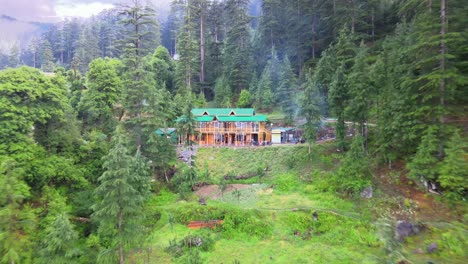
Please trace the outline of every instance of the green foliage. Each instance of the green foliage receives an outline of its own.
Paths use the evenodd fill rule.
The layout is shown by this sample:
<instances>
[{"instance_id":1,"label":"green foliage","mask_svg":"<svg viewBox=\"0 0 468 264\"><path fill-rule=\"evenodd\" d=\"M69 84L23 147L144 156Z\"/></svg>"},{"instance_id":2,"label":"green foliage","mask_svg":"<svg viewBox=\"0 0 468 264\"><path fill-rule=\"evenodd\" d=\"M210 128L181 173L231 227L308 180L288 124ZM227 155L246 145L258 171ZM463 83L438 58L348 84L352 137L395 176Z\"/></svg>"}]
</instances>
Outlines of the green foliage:
<instances>
[{"instance_id":1,"label":"green foliage","mask_svg":"<svg viewBox=\"0 0 468 264\"><path fill-rule=\"evenodd\" d=\"M15 69L8 69L0 72L0 111L2 118L0 118L1 127L0 132L0 153L7 154L22 153L20 145L24 143L28 144L32 143L31 138L28 136L33 132L32 128L36 125L46 125L51 118L61 120L64 116L64 111L66 100L64 87L62 87L51 78L47 77L38 70L27 67L22 67Z\"/></svg>"},{"instance_id":2,"label":"green foliage","mask_svg":"<svg viewBox=\"0 0 468 264\"><path fill-rule=\"evenodd\" d=\"M145 148L146 157L150 160L150 165L155 175L162 178L163 176L165 179L168 183L168 170L175 164L176 158L176 151L171 140L164 135L162 136L157 134L153 132L148 138Z\"/></svg>"},{"instance_id":3,"label":"green foliage","mask_svg":"<svg viewBox=\"0 0 468 264\"><path fill-rule=\"evenodd\" d=\"M319 85L316 74L311 77L309 73L307 76L307 81L305 85L305 90L300 102L301 102L301 114L306 120L304 127L304 138L306 139L309 146L309 155L311 154L311 150L312 146L316 139L316 135L320 124L320 120L322 112L320 108L322 103L322 98L319 92Z\"/></svg>"},{"instance_id":4,"label":"green foliage","mask_svg":"<svg viewBox=\"0 0 468 264\"><path fill-rule=\"evenodd\" d=\"M46 228L45 232L46 234L43 241L40 262L43 263L77 263L77 259L78 251L76 247L76 243L78 238L78 233L74 229L73 225L70 223L68 215L64 213L59 213L55 218L51 225Z\"/></svg>"},{"instance_id":5,"label":"green foliage","mask_svg":"<svg viewBox=\"0 0 468 264\"><path fill-rule=\"evenodd\" d=\"M89 65L89 70L86 76L86 85L88 89L83 92L81 99L78 105L79 117L82 121L85 130L94 129L98 129L102 131L106 134L110 134L114 131L116 124L114 109L115 104L119 103L122 89L122 81L119 75L119 70L122 66L120 61L108 58L104 59L99 58L92 61Z\"/></svg>"},{"instance_id":6,"label":"green foliage","mask_svg":"<svg viewBox=\"0 0 468 264\"><path fill-rule=\"evenodd\" d=\"M466 151L466 145L464 140L460 137L460 133L457 131L455 131L450 139L447 144L445 151L445 155L446 155L439 168L439 175L438 179L441 185L450 193L448 196L452 194L457 195L464 195L468 187L468 165L467 160L468 154Z\"/></svg>"},{"instance_id":7,"label":"green foliage","mask_svg":"<svg viewBox=\"0 0 468 264\"><path fill-rule=\"evenodd\" d=\"M239 99L237 103L237 107L240 108L247 108L251 107L251 104L252 100L250 92L247 90L243 89L240 94Z\"/></svg>"},{"instance_id":8,"label":"green foliage","mask_svg":"<svg viewBox=\"0 0 468 264\"><path fill-rule=\"evenodd\" d=\"M0 252L2 256L0 260L3 263L32 263L31 259L32 255L31 248L34 245L28 236L33 234L35 225L35 215L33 209L25 203L26 199L30 198L29 188L22 179L24 176L24 171L16 166L14 162L10 160L0 159L0 224Z\"/></svg>"},{"instance_id":9,"label":"green foliage","mask_svg":"<svg viewBox=\"0 0 468 264\"><path fill-rule=\"evenodd\" d=\"M275 186L276 189L280 191L287 192L292 191L300 185L300 183L297 178L298 178L296 174L290 173L285 173L287 174L282 174L278 175L274 182Z\"/></svg>"},{"instance_id":10,"label":"green foliage","mask_svg":"<svg viewBox=\"0 0 468 264\"><path fill-rule=\"evenodd\" d=\"M149 190L149 179L148 168L138 151L135 157L130 156L125 146L126 142L121 128L118 127L113 138L113 146L105 157L103 166L106 170L99 179L100 185L96 188L95 193L97 200L93 207L93 219L99 222L99 234L107 242L103 245L109 249L118 249L120 258L123 259L125 254L124 249L130 248L135 245L136 241L140 236L138 231L141 224L141 211L144 203L148 196Z\"/></svg>"},{"instance_id":11,"label":"green foliage","mask_svg":"<svg viewBox=\"0 0 468 264\"><path fill-rule=\"evenodd\" d=\"M426 130L424 137L422 137L421 142L413 159L407 165L410 171L409 175L412 179L417 180L421 179L432 180L436 180L438 176L437 170L439 161L437 157L439 145L439 142L436 135L438 131L436 127L432 126Z\"/></svg>"},{"instance_id":12,"label":"green foliage","mask_svg":"<svg viewBox=\"0 0 468 264\"><path fill-rule=\"evenodd\" d=\"M162 46L158 46L150 59L149 65L153 69L150 71L154 73L154 78L158 83L158 87L165 87L168 91L175 92L174 81L175 68L175 64L170 55L168 50Z\"/></svg>"},{"instance_id":13,"label":"green foliage","mask_svg":"<svg viewBox=\"0 0 468 264\"><path fill-rule=\"evenodd\" d=\"M365 187L370 185L370 176L371 176L369 160L365 153L364 146L364 139L360 136L355 136L353 139L350 150L346 153L344 158L341 162L331 182L331 190L353 194L358 194Z\"/></svg>"},{"instance_id":14,"label":"green foliage","mask_svg":"<svg viewBox=\"0 0 468 264\"><path fill-rule=\"evenodd\" d=\"M210 251L214 246L214 240L212 236L207 232L197 232L197 234L189 235L185 237L181 240L175 243L171 242L169 246L165 250L175 257L180 257L185 254L189 254L188 258L194 258L194 256L189 256L194 252L202 251L203 252ZM203 263L201 262L193 262L193 260L188 263Z\"/></svg>"},{"instance_id":15,"label":"green foliage","mask_svg":"<svg viewBox=\"0 0 468 264\"><path fill-rule=\"evenodd\" d=\"M178 192L178 193L184 197L190 192L192 191L192 187L198 182L198 174L194 167L190 167L185 164L179 164L177 168L177 172L171 180L171 184L172 188Z\"/></svg>"},{"instance_id":16,"label":"green foliage","mask_svg":"<svg viewBox=\"0 0 468 264\"><path fill-rule=\"evenodd\" d=\"M231 88L225 76L224 75L220 77L219 77L216 81L214 89L215 93L215 101L219 107L230 107L231 105L231 96L232 98Z\"/></svg>"},{"instance_id":17,"label":"green foliage","mask_svg":"<svg viewBox=\"0 0 468 264\"><path fill-rule=\"evenodd\" d=\"M252 210L252 211L231 210L224 216L224 221L222 227L223 233L223 237L228 238L235 238L238 236L245 237L246 235L251 237L262 238L266 238L272 234L272 227L270 222L266 220L263 213L259 211Z\"/></svg>"}]
</instances>

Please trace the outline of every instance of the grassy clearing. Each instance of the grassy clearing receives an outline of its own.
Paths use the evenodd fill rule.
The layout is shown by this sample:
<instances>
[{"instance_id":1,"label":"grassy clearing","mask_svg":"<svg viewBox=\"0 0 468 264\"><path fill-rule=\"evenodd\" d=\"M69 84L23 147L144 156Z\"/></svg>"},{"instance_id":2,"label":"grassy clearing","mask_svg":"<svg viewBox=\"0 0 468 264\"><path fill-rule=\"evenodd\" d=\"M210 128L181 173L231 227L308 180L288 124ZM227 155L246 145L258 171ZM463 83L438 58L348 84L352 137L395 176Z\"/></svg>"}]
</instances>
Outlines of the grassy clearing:
<instances>
[{"instance_id":1,"label":"grassy clearing","mask_svg":"<svg viewBox=\"0 0 468 264\"><path fill-rule=\"evenodd\" d=\"M205 174L204 178L207 182L218 183L224 175L242 175L256 173L260 174L250 179L241 181L231 180L236 183L258 183L243 189L226 192L218 199L208 199L206 206L199 205L197 197L191 196L186 200L179 200L177 195L164 189L152 200L152 206L159 209L161 214L154 231L149 238L152 249L146 257L152 263L384 263L389 260L386 245L378 226L375 221L392 210L398 199L391 199L377 190L373 199L346 199L326 190L325 183L341 157L335 153L332 145L317 146L309 158L306 146L292 146L245 148L200 148L196 161L198 169ZM430 260L436 263L462 263L458 260L466 259L466 233L458 232L453 228L440 228L430 227L423 235L411 238L398 249L401 254L414 263L425 263ZM213 220L224 219L223 225L211 230L190 230L185 226L192 220ZM419 245L425 245L435 240L440 246L441 253L431 254L414 254L414 249ZM195 238L204 238L210 245L205 248L199 247L189 248L186 241ZM318 212L318 221L313 220L312 212Z\"/></svg>"}]
</instances>

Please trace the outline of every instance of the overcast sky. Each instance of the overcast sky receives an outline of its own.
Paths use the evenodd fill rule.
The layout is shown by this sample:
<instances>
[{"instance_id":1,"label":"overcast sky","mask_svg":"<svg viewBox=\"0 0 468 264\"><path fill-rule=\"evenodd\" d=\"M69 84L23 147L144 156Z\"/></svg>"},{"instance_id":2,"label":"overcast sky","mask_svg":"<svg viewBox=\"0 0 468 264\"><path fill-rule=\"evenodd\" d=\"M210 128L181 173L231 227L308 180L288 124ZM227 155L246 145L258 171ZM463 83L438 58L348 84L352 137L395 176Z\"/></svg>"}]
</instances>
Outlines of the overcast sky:
<instances>
[{"instance_id":1,"label":"overcast sky","mask_svg":"<svg viewBox=\"0 0 468 264\"><path fill-rule=\"evenodd\" d=\"M63 21L65 18L76 17L88 18L99 13L105 9L109 9L114 7L120 3L127 0L0 0L0 16L5 15L18 19L13 22L6 20L0 20L0 51L5 50L9 50L13 44L19 41L21 45L25 45L24 40L30 39L31 35L38 27L26 22L56 22ZM171 0L151 0L160 19L164 19L169 11Z\"/></svg>"},{"instance_id":2,"label":"overcast sky","mask_svg":"<svg viewBox=\"0 0 468 264\"><path fill-rule=\"evenodd\" d=\"M52 22L60 20L66 17L89 17L97 14L103 10L111 8L123 0L0 0L0 15L3 14L11 16L21 20L44 22ZM157 10L159 14L167 12L169 6L170 0L151 0L155 5L155 7L163 10Z\"/></svg>"}]
</instances>

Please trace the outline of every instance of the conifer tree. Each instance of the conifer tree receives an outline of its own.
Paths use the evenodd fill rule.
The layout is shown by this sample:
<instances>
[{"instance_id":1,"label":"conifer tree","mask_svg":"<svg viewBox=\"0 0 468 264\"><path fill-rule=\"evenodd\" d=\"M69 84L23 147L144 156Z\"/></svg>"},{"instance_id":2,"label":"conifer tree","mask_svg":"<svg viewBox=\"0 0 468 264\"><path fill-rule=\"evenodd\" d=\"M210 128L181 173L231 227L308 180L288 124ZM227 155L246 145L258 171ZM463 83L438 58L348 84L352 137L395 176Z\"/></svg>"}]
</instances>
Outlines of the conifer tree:
<instances>
[{"instance_id":1,"label":"conifer tree","mask_svg":"<svg viewBox=\"0 0 468 264\"><path fill-rule=\"evenodd\" d=\"M286 118L290 124L293 122L294 116L296 113L297 105L295 96L298 90L296 77L294 73L290 61L286 55L280 66L281 78L277 92L278 96L279 104L286 115Z\"/></svg>"},{"instance_id":2,"label":"conifer tree","mask_svg":"<svg viewBox=\"0 0 468 264\"><path fill-rule=\"evenodd\" d=\"M126 69L123 94L123 104L125 108L127 117L126 123L131 135L137 149L141 148L143 141L144 114L148 97L154 95L152 89L149 79L150 75L145 72L144 62L143 57L148 54L150 45L145 37L156 27L155 12L153 8L142 3L142 0L132 0L129 4L125 4L121 6L120 14L125 17L120 22L127 28L126 37L121 43L124 49L123 61L125 65Z\"/></svg>"},{"instance_id":3,"label":"conifer tree","mask_svg":"<svg viewBox=\"0 0 468 264\"><path fill-rule=\"evenodd\" d=\"M121 264L125 263L126 250L134 246L138 237L141 210L149 191L148 184L149 179L141 158L140 154L137 154L136 159L129 155L126 146L126 141L122 129L118 127L112 140L114 146L104 158L104 162L103 167L105 171L99 179L100 185L96 188L95 193L98 202L93 207L94 211L93 218L99 222L99 232L102 237L108 240L107 249L116 250Z\"/></svg>"},{"instance_id":4,"label":"conifer tree","mask_svg":"<svg viewBox=\"0 0 468 264\"><path fill-rule=\"evenodd\" d=\"M370 184L370 177L369 160L363 147L364 145L364 140L362 136L356 135L353 139L351 146L349 150L346 154L339 167L333 180L334 182L334 186L338 191L345 192L352 194L355 194L363 190L362 189Z\"/></svg>"},{"instance_id":5,"label":"conifer tree","mask_svg":"<svg viewBox=\"0 0 468 264\"><path fill-rule=\"evenodd\" d=\"M215 93L215 101L218 107L230 107L231 105L231 101L232 95L231 88L225 76L224 75L219 77L216 81L214 89Z\"/></svg>"},{"instance_id":6,"label":"conifer tree","mask_svg":"<svg viewBox=\"0 0 468 264\"><path fill-rule=\"evenodd\" d=\"M468 166L466 161L466 157L468 157L468 153L466 151L466 144L460 135L459 131L455 131L450 139L447 143L447 147L445 149L445 157L441 164L439 171L439 175L438 179L442 187L444 187L450 194L449 196L457 195L459 197L465 194L468 189Z\"/></svg>"},{"instance_id":7,"label":"conifer tree","mask_svg":"<svg viewBox=\"0 0 468 264\"><path fill-rule=\"evenodd\" d=\"M309 155L311 154L311 150L316 138L317 131L320 125L321 112L320 106L323 100L320 94L318 85L319 85L317 81L312 78L309 73L307 78L307 82L305 84L304 94L300 100L301 106L301 114L306 120L304 132L304 138L307 140L309 148Z\"/></svg>"},{"instance_id":8,"label":"conifer tree","mask_svg":"<svg viewBox=\"0 0 468 264\"><path fill-rule=\"evenodd\" d=\"M62 212L55 216L53 222L45 229L46 233L43 244L40 261L42 263L51 263L55 264L66 263L78 263L77 256L79 251L76 249L76 245L78 238L78 233L74 229L74 227L70 221L68 215Z\"/></svg>"},{"instance_id":9,"label":"conifer tree","mask_svg":"<svg viewBox=\"0 0 468 264\"><path fill-rule=\"evenodd\" d=\"M116 103L120 101L120 99L122 88L122 81L119 75L119 68L122 67L121 62L115 59L105 59L99 58L94 60L90 63L86 78L87 90L84 92L78 105L79 116L83 121L83 125L86 130L97 128L105 134L110 135L115 129L114 107Z\"/></svg>"},{"instance_id":10,"label":"conifer tree","mask_svg":"<svg viewBox=\"0 0 468 264\"><path fill-rule=\"evenodd\" d=\"M41 59L41 69L44 71L48 72L52 72L54 67L54 65L53 60L54 60L52 48L50 42L46 39L44 39L41 45L41 51L40 55Z\"/></svg>"},{"instance_id":11,"label":"conifer tree","mask_svg":"<svg viewBox=\"0 0 468 264\"><path fill-rule=\"evenodd\" d=\"M224 53L224 74L227 78L232 89L235 94L239 94L242 89L248 89L251 76L251 71L252 67L249 25L250 20L247 14L248 0L227 0L225 6L226 20L226 25L227 29L226 34L226 41Z\"/></svg>"},{"instance_id":12,"label":"conifer tree","mask_svg":"<svg viewBox=\"0 0 468 264\"><path fill-rule=\"evenodd\" d=\"M370 68L367 64L366 60L367 58L367 49L362 42L361 45L354 60L354 63L346 80L349 94L349 102L346 107L345 112L350 121L353 121L358 123L359 132L364 139L365 147L367 151L367 127L366 122L368 121L373 98L374 91L369 74Z\"/></svg>"},{"instance_id":13,"label":"conifer tree","mask_svg":"<svg viewBox=\"0 0 468 264\"><path fill-rule=\"evenodd\" d=\"M437 156L439 145L439 141L437 137L438 130L436 126L430 126L425 132L418 147L415 155L412 159L407 165L410 171L409 175L412 179L417 180L428 180L433 181L437 180L438 174L438 169L439 161Z\"/></svg>"},{"instance_id":14,"label":"conifer tree","mask_svg":"<svg viewBox=\"0 0 468 264\"><path fill-rule=\"evenodd\" d=\"M195 77L198 71L199 63L199 45L196 36L196 25L194 19L194 12L192 4L192 1L186 1L184 8L184 14L183 23L179 31L179 34L177 38L177 52L178 58L176 72L176 78L178 90L185 90L193 92L195 87Z\"/></svg>"},{"instance_id":15,"label":"conifer tree","mask_svg":"<svg viewBox=\"0 0 468 264\"><path fill-rule=\"evenodd\" d=\"M15 43L10 50L10 53L8 61L8 65L9 67L14 68L18 67L20 63L20 56L19 52L20 52L18 47Z\"/></svg>"},{"instance_id":16,"label":"conifer tree","mask_svg":"<svg viewBox=\"0 0 468 264\"><path fill-rule=\"evenodd\" d=\"M0 162L0 241L0 261L3 263L26 263L31 262L31 250L32 242L28 237L34 229L34 214L32 209L25 204L25 200L31 196L29 186L23 181L24 173L22 169L16 167L15 163L11 160L2 159Z\"/></svg>"}]
</instances>

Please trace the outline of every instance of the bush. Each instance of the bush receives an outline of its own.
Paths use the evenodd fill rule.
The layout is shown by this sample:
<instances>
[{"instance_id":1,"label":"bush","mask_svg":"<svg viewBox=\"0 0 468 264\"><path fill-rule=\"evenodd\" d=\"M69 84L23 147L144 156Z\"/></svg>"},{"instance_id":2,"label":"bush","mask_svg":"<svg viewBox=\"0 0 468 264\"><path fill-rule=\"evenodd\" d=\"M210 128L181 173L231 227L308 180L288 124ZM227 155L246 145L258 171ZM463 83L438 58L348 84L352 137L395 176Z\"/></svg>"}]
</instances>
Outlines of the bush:
<instances>
[{"instance_id":1,"label":"bush","mask_svg":"<svg viewBox=\"0 0 468 264\"><path fill-rule=\"evenodd\" d=\"M225 216L228 209L224 207L206 206L195 204L185 204L180 206L179 206L172 211L173 216L175 221L182 224L187 224L193 220L203 220L201 221L210 220L222 220Z\"/></svg>"},{"instance_id":2,"label":"bush","mask_svg":"<svg viewBox=\"0 0 468 264\"><path fill-rule=\"evenodd\" d=\"M253 211L243 211L238 209L236 210L229 210L224 219L224 222L222 226L222 230L224 231L224 235L228 238L232 238L237 234L242 233L243 237L247 235L262 238L264 238L272 234L272 227L270 223L264 220L266 217L260 212L255 210Z\"/></svg>"},{"instance_id":3,"label":"bush","mask_svg":"<svg viewBox=\"0 0 468 264\"><path fill-rule=\"evenodd\" d=\"M185 255L189 263L203 263L201 262L197 262L201 259L198 253L200 251L206 252L212 249L214 245L215 241L210 234L202 230L196 234L192 234L185 237L179 241L174 240L170 241L169 246L165 249L168 253L175 257L181 257ZM194 252L198 252L194 255L193 254Z\"/></svg>"},{"instance_id":4,"label":"bush","mask_svg":"<svg viewBox=\"0 0 468 264\"><path fill-rule=\"evenodd\" d=\"M300 183L296 175L289 173L285 174L278 175L274 182L275 186L275 189L286 192L290 191L294 189L298 186L300 185Z\"/></svg>"},{"instance_id":5,"label":"bush","mask_svg":"<svg viewBox=\"0 0 468 264\"><path fill-rule=\"evenodd\" d=\"M177 168L177 172L171 180L171 189L175 191L180 194L183 198L190 192L192 191L192 187L198 182L198 175L194 168L193 167L189 167L185 164L180 164Z\"/></svg>"},{"instance_id":6,"label":"bush","mask_svg":"<svg viewBox=\"0 0 468 264\"><path fill-rule=\"evenodd\" d=\"M368 158L365 153L363 147L363 138L360 136L355 136L352 143L351 148L346 154L345 158L342 161L338 169L331 179L329 188L334 191L343 192L349 194L355 194L360 192L364 188L370 185L370 174L369 166L370 166Z\"/></svg>"}]
</instances>

